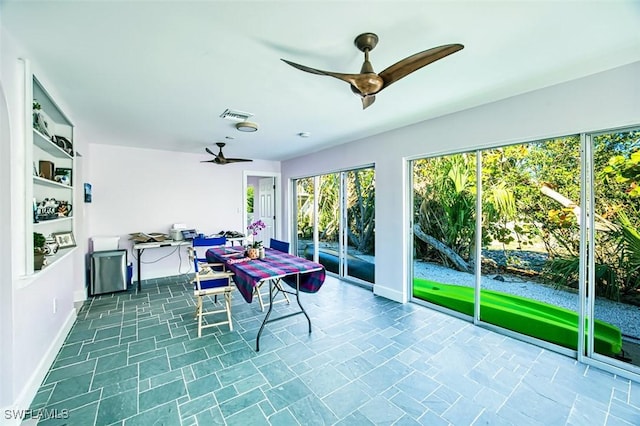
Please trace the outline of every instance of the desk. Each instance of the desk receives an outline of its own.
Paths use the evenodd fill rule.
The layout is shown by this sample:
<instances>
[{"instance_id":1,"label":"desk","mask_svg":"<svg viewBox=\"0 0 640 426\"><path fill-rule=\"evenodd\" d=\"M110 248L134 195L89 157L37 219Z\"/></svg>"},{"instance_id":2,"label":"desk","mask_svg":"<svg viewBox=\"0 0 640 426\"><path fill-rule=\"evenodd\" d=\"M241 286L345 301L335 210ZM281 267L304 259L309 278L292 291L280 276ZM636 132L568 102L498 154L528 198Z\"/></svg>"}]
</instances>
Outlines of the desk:
<instances>
[{"instance_id":1,"label":"desk","mask_svg":"<svg viewBox=\"0 0 640 426\"><path fill-rule=\"evenodd\" d=\"M135 243L132 248L137 251L137 291L140 292L141 290L141 256L145 249L149 249L162 247L185 246L190 246L192 245L191 241L182 240L178 241L172 240L167 240L160 242L155 242Z\"/></svg>"},{"instance_id":2,"label":"desk","mask_svg":"<svg viewBox=\"0 0 640 426\"><path fill-rule=\"evenodd\" d=\"M301 304L299 298L299 292L314 293L320 289L325 279L325 270L323 265L290 254L267 248L265 258L252 260L245 258L243 252L237 251L233 248L217 247L207 250L206 254L207 260L213 263L218 262L225 263L227 270L234 273L234 280L238 289L247 303L251 303L254 289L260 282L269 281L269 288L270 302L269 307L256 338L256 351L259 351L259 343L260 337L266 324L296 315L303 314L307 319L309 326L309 334L311 330L311 320ZM273 306L273 298L274 280L281 279L296 291L282 290L287 293L295 295L300 311L284 315L280 317L270 319Z\"/></svg>"},{"instance_id":3,"label":"desk","mask_svg":"<svg viewBox=\"0 0 640 426\"><path fill-rule=\"evenodd\" d=\"M155 242L135 243L132 248L137 251L137 291L141 292L141 256L145 249L149 249L162 247L185 246L191 246L193 241L187 240L166 240L161 242ZM238 237L228 238L225 240L233 246L236 243L243 244L245 237L242 237Z\"/></svg>"}]
</instances>

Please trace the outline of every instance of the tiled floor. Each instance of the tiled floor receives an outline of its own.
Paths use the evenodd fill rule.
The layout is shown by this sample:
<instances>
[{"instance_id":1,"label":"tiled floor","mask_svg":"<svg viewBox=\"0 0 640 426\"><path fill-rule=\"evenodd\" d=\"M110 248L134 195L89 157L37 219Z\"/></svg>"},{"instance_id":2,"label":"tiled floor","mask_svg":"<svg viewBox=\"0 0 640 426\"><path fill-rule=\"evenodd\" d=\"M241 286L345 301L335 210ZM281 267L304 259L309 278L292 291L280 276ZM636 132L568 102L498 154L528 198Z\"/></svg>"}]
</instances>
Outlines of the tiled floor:
<instances>
[{"instance_id":1,"label":"tiled floor","mask_svg":"<svg viewBox=\"0 0 640 426\"><path fill-rule=\"evenodd\" d=\"M145 283L142 294L129 293L100 297L86 303L30 408L68 414L68 418L43 420L37 424L98 425L310 425L331 424L356 425L446 425L509 425L640 425L640 385L579 363L569 358L481 329L458 319L412 304L399 304L373 295L370 291L329 278L319 293L301 297L312 319L313 331L310 335L303 315L269 324L261 340L261 352L255 353L255 337L263 316L256 302L247 305L238 293L234 294L234 331L230 333L226 327L206 329L202 338L196 338L193 295L185 277ZM279 303L276 310L283 312L291 308Z\"/></svg>"}]
</instances>

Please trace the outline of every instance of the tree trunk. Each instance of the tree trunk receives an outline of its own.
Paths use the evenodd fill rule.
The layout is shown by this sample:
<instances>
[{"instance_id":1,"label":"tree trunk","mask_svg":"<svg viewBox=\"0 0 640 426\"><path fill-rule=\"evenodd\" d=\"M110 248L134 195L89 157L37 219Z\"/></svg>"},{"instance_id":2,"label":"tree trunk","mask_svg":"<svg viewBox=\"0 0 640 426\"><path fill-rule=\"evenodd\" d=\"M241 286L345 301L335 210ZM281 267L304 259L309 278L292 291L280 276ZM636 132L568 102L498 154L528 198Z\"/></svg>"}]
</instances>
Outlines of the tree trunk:
<instances>
[{"instance_id":1,"label":"tree trunk","mask_svg":"<svg viewBox=\"0 0 640 426\"><path fill-rule=\"evenodd\" d=\"M473 272L471 266L460 256L445 244L433 237L424 233L418 224L414 224L414 234L421 240L430 245L449 259L454 265L457 270L467 272Z\"/></svg>"}]
</instances>

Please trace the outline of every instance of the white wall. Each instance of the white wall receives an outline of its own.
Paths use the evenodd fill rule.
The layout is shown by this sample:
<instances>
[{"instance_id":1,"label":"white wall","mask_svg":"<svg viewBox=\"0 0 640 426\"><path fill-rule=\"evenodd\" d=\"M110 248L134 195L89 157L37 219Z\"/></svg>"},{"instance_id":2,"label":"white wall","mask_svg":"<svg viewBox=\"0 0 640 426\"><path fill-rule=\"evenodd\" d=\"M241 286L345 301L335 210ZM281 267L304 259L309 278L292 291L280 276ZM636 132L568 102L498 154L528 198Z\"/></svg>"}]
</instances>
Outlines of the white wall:
<instances>
[{"instance_id":1,"label":"white wall","mask_svg":"<svg viewBox=\"0 0 640 426\"><path fill-rule=\"evenodd\" d=\"M640 124L640 62L613 70L420 123L284 162L282 168L284 200L290 196L288 182L291 178L314 175L375 162L376 180L376 280L373 292L398 301L406 301L408 297L407 260L407 243L411 237L409 230L406 191L406 167L403 159L484 147L514 142L536 140L550 137ZM285 223L290 228L290 217L286 216Z\"/></svg>"},{"instance_id":2,"label":"white wall","mask_svg":"<svg viewBox=\"0 0 640 426\"><path fill-rule=\"evenodd\" d=\"M73 119L73 111L56 91L55 86L48 80L46 71L39 67L37 61L1 28L0 37L2 44L0 51L0 72L5 101L0 111L2 118L2 153L0 157L2 213L2 235L11 237L2 239L1 261L0 321L2 344L2 357L0 361L0 407L28 408L30 402L75 318L74 300L84 298L84 280L81 272L84 266L83 247L79 247L64 258L39 273L31 275L26 274L26 247L28 239L32 238L28 223L31 217L31 210L27 208L25 189L31 174L31 164L27 167L25 157L26 152L25 136L26 123L30 122L25 115L25 107L30 105L31 100L25 100L25 62L19 58L27 59L32 70L54 98L60 107ZM80 138L74 138L74 148L81 151L87 146ZM74 214L82 216L82 209L74 205Z\"/></svg>"},{"instance_id":3,"label":"white wall","mask_svg":"<svg viewBox=\"0 0 640 426\"><path fill-rule=\"evenodd\" d=\"M92 184L93 202L85 205L88 220L87 236L120 236L120 248L130 248L129 232L157 232L168 233L173 223L183 223L205 234L210 234L225 230L246 231L242 216L244 196L242 192L244 171L280 172L279 162L258 161L220 166L210 163L200 163L206 156L199 154L192 154L97 144L90 145L86 169L87 181ZM176 248L159 248L145 251L142 257L142 280L164 276L176 275L190 271L185 249L181 249L181 257L177 253L167 256ZM137 273L135 261L130 250L128 259L134 263L134 281Z\"/></svg>"},{"instance_id":4,"label":"white wall","mask_svg":"<svg viewBox=\"0 0 640 426\"><path fill-rule=\"evenodd\" d=\"M0 187L0 235L11 235L11 199L10 146L10 128L8 110L2 84L0 79L0 179L3 183ZM11 238L1 238L0 243L0 339L3 347L13 348L13 335L12 331L13 317L12 290ZM7 406L12 402L13 386L11 368L13 362L11 350L0 350L0 408Z\"/></svg>"}]
</instances>

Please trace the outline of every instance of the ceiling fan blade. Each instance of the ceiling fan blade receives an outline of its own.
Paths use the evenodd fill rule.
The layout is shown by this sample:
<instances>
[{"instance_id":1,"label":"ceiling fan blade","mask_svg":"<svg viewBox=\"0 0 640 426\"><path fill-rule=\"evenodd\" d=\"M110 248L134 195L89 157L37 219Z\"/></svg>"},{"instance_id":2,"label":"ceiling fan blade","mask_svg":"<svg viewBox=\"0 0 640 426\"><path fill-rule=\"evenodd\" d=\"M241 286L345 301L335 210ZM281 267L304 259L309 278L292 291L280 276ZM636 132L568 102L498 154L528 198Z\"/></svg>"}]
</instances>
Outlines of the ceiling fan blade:
<instances>
[{"instance_id":1,"label":"ceiling fan blade","mask_svg":"<svg viewBox=\"0 0 640 426\"><path fill-rule=\"evenodd\" d=\"M362 98L363 110L370 106L371 105L375 102L375 95L371 95L367 96L363 96Z\"/></svg>"},{"instance_id":2,"label":"ceiling fan blade","mask_svg":"<svg viewBox=\"0 0 640 426\"><path fill-rule=\"evenodd\" d=\"M378 74L384 81L384 88L413 72L431 63L443 58L464 48L463 44L450 44L429 49L410 56L392 65Z\"/></svg>"},{"instance_id":3,"label":"ceiling fan blade","mask_svg":"<svg viewBox=\"0 0 640 426\"><path fill-rule=\"evenodd\" d=\"M206 152L212 155L217 158L219 156L213 152L207 147L205 147Z\"/></svg>"},{"instance_id":4,"label":"ceiling fan blade","mask_svg":"<svg viewBox=\"0 0 640 426\"><path fill-rule=\"evenodd\" d=\"M214 159L210 160L205 160L199 162L206 163L214 163L217 161Z\"/></svg>"},{"instance_id":5,"label":"ceiling fan blade","mask_svg":"<svg viewBox=\"0 0 640 426\"><path fill-rule=\"evenodd\" d=\"M313 74L330 76L346 82L353 86L358 87L357 83L359 78L361 79L363 75L361 74L349 74L339 73L327 71L316 69L302 65L284 59L280 59L284 62L297 69Z\"/></svg>"},{"instance_id":6,"label":"ceiling fan blade","mask_svg":"<svg viewBox=\"0 0 640 426\"><path fill-rule=\"evenodd\" d=\"M251 162L254 160L250 159L232 158L227 158L224 160L228 163L239 162Z\"/></svg>"},{"instance_id":7,"label":"ceiling fan blade","mask_svg":"<svg viewBox=\"0 0 640 426\"><path fill-rule=\"evenodd\" d=\"M330 75L325 71L316 69L299 64L286 60L281 58L282 61L297 69L307 72L320 75Z\"/></svg>"}]
</instances>

